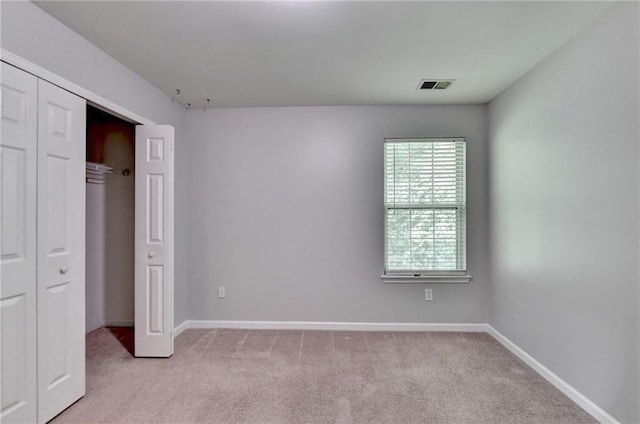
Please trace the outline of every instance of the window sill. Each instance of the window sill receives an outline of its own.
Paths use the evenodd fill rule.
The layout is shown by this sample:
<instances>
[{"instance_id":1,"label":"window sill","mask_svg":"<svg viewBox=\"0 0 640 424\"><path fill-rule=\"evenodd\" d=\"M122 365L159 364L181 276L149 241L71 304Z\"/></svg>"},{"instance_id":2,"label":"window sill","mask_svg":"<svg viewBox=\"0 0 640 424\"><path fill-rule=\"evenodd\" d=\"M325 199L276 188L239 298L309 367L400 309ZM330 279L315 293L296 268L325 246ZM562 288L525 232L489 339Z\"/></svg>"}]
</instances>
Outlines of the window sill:
<instances>
[{"instance_id":1,"label":"window sill","mask_svg":"<svg viewBox=\"0 0 640 424\"><path fill-rule=\"evenodd\" d=\"M451 274L435 275L423 274L419 275L399 274L383 274L381 277L382 283L387 284L458 284L469 283L472 278L471 274Z\"/></svg>"}]
</instances>

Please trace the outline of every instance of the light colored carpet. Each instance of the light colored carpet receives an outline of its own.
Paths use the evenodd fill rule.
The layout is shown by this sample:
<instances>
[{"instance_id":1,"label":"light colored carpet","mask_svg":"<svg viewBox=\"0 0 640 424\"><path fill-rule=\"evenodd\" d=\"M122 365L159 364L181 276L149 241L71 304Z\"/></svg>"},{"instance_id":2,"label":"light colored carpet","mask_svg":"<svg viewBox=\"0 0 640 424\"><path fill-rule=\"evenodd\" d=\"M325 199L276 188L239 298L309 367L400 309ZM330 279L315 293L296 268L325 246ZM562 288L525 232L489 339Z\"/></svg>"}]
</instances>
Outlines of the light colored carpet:
<instances>
[{"instance_id":1,"label":"light colored carpet","mask_svg":"<svg viewBox=\"0 0 640 424\"><path fill-rule=\"evenodd\" d=\"M87 395L56 418L53 423L285 423L289 424L320 423L348 424L353 423L595 423L592 418L488 335L475 333L432 333L236 330L188 330L176 338L175 355L168 359L134 359L126 348L127 334L103 328L87 334Z\"/></svg>"}]
</instances>

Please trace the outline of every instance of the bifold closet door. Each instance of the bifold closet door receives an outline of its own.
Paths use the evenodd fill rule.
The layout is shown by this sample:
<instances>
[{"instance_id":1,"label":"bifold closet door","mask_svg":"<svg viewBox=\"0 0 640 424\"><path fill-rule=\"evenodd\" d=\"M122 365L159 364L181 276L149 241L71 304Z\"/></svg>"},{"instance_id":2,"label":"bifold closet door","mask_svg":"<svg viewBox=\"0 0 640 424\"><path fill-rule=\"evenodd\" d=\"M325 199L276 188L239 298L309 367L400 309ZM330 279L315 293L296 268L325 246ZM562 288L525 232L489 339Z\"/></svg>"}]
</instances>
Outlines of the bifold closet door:
<instances>
[{"instance_id":1,"label":"bifold closet door","mask_svg":"<svg viewBox=\"0 0 640 424\"><path fill-rule=\"evenodd\" d=\"M37 292L38 422L46 422L84 395L85 391L85 184L84 171L86 143L86 105L83 99L44 81L38 80L38 161L37 184L38 199L37 212Z\"/></svg>"},{"instance_id":2,"label":"bifold closet door","mask_svg":"<svg viewBox=\"0 0 640 424\"><path fill-rule=\"evenodd\" d=\"M173 332L173 254L174 170L174 127L167 125L138 125L136 128L135 175L136 180L135 213L135 357L169 357L174 353Z\"/></svg>"},{"instance_id":3,"label":"bifold closet door","mask_svg":"<svg viewBox=\"0 0 640 424\"><path fill-rule=\"evenodd\" d=\"M2 62L0 90L1 119L0 162L0 211L1 215L0 244L0 314L1 323L0 352L1 358L0 423L33 423L37 420L36 345L36 184L37 158L37 78Z\"/></svg>"}]
</instances>

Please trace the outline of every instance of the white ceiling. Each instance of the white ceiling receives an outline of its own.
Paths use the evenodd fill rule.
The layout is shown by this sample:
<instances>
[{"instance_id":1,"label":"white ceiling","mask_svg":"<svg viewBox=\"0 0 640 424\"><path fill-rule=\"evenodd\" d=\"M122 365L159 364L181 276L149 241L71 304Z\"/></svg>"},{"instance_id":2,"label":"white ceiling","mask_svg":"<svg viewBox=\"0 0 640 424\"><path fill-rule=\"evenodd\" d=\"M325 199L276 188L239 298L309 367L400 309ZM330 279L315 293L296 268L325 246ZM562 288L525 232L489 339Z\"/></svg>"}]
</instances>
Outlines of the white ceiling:
<instances>
[{"instance_id":1,"label":"white ceiling","mask_svg":"<svg viewBox=\"0 0 640 424\"><path fill-rule=\"evenodd\" d=\"M202 107L210 97L212 106L221 107L463 103L486 103L607 9L611 2L513 2L402 2L283 1L175 2L63 2L45 1L36 4L172 97L180 89L179 101ZM417 91L417 86L422 78L457 79L447 91Z\"/></svg>"}]
</instances>

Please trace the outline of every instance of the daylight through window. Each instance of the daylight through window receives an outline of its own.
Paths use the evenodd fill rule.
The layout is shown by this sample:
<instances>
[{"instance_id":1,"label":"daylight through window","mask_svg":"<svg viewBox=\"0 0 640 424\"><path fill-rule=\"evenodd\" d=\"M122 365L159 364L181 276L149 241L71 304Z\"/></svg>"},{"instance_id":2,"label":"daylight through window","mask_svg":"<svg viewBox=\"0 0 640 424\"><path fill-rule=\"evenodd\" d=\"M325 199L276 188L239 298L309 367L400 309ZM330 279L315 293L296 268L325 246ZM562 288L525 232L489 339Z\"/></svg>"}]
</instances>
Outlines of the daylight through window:
<instances>
[{"instance_id":1,"label":"daylight through window","mask_svg":"<svg viewBox=\"0 0 640 424\"><path fill-rule=\"evenodd\" d=\"M465 171L466 165L465 140L461 138L428 138L424 139L386 139L384 143L385 205L385 274L408 274L466 272L466 208Z\"/></svg>"}]
</instances>

